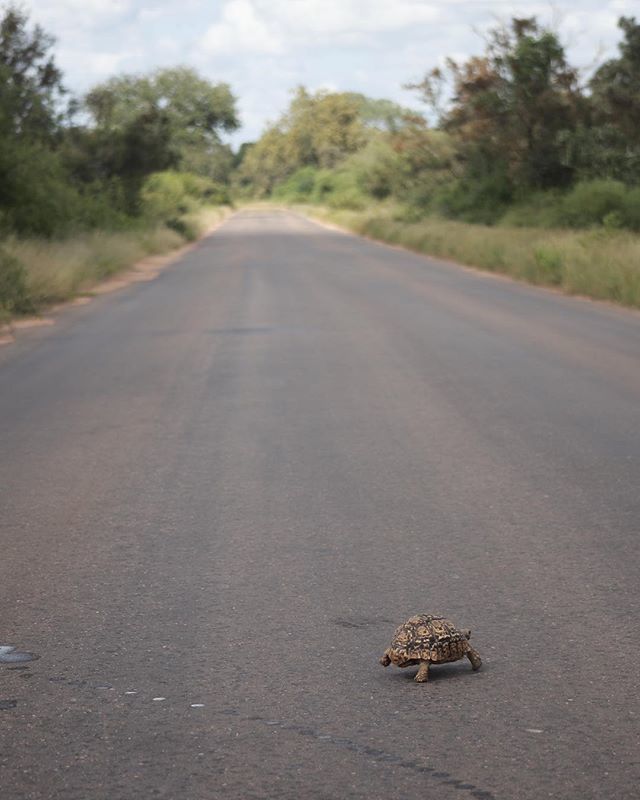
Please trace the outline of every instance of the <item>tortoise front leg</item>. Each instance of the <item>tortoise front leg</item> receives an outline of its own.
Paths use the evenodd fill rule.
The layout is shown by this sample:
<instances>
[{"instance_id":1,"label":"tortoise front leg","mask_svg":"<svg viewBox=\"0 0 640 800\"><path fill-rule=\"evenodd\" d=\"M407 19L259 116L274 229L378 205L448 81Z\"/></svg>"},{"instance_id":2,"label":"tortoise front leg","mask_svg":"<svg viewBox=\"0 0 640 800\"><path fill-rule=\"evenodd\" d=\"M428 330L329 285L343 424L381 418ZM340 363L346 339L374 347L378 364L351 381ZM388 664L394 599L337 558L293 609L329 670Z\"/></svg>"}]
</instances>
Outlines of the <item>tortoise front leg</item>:
<instances>
[{"instance_id":1,"label":"tortoise front leg","mask_svg":"<svg viewBox=\"0 0 640 800\"><path fill-rule=\"evenodd\" d=\"M419 669L414 679L417 682L427 682L429 677L429 671L430 661L421 661L420 664Z\"/></svg>"},{"instance_id":2,"label":"tortoise front leg","mask_svg":"<svg viewBox=\"0 0 640 800\"><path fill-rule=\"evenodd\" d=\"M470 662L474 671L479 670L482 665L482 661L477 651L476 652L470 644L467 647L466 655Z\"/></svg>"},{"instance_id":3,"label":"tortoise front leg","mask_svg":"<svg viewBox=\"0 0 640 800\"><path fill-rule=\"evenodd\" d=\"M379 660L379 662L382 666L387 667L391 662L391 660L389 656L389 651L387 650Z\"/></svg>"}]
</instances>

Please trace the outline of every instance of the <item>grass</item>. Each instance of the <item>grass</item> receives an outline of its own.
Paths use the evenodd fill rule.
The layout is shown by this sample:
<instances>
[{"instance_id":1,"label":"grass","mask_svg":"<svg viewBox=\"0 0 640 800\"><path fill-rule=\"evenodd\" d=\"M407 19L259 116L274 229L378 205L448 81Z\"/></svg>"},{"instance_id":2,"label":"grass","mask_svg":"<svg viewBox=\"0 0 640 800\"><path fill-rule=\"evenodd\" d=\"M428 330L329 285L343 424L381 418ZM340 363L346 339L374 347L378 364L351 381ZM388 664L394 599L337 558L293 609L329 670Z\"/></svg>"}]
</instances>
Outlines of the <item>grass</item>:
<instances>
[{"instance_id":1,"label":"grass","mask_svg":"<svg viewBox=\"0 0 640 800\"><path fill-rule=\"evenodd\" d=\"M193 212L185 219L185 230L180 232L163 226L159 226L124 232L110 232L96 231L82 234L62 240L24 239L10 238L3 243L2 250L6 262L15 266L11 273L16 281L15 263L20 266L20 304L4 302L0 295L0 322L6 322L21 311L26 312L40 311L53 304L65 301L89 291L100 282L131 266L147 256L164 254L183 246L185 242L197 239L228 213L226 208L212 207ZM6 296L10 287L5 288Z\"/></svg>"},{"instance_id":2,"label":"grass","mask_svg":"<svg viewBox=\"0 0 640 800\"><path fill-rule=\"evenodd\" d=\"M600 228L587 231L555 229L492 227L431 218L415 222L402 221L396 209L390 207L358 211L335 210L313 206L296 206L301 212L342 226L357 233L381 241L402 246L417 252L442 257L538 285L557 287L565 292L618 303L626 306L640 308L640 236L633 233Z\"/></svg>"}]
</instances>

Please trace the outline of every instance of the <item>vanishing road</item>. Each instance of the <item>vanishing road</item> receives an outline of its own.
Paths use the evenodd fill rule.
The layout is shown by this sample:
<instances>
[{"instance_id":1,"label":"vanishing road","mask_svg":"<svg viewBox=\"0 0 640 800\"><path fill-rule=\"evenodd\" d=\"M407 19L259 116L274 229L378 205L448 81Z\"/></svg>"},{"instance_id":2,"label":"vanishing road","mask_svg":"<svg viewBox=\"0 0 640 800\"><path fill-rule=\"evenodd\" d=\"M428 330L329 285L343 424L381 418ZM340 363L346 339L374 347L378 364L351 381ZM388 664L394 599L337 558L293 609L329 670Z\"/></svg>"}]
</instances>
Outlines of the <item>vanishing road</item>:
<instances>
[{"instance_id":1,"label":"vanishing road","mask_svg":"<svg viewBox=\"0 0 640 800\"><path fill-rule=\"evenodd\" d=\"M0 351L0 644L39 654L38 661L0 663L0 790L13 800L247 800L263 798L290 800L637 798L640 775L639 723L640 314L540 290L365 241L282 212L248 211L238 214L157 278L61 313L54 327L33 330ZM474 674L466 661L433 669L429 684L414 684L413 670L383 669L377 662L399 621L416 612L441 612L471 630L485 667Z\"/></svg>"}]
</instances>

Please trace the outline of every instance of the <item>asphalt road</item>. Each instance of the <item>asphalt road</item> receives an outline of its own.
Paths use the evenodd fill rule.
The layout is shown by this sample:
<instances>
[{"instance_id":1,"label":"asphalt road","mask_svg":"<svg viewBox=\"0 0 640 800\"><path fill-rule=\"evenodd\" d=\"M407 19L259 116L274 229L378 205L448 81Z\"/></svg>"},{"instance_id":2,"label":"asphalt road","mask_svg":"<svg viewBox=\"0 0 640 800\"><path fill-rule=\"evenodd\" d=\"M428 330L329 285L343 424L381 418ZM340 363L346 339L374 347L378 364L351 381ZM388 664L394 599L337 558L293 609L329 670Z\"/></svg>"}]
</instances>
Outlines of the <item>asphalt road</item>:
<instances>
[{"instance_id":1,"label":"asphalt road","mask_svg":"<svg viewBox=\"0 0 640 800\"><path fill-rule=\"evenodd\" d=\"M54 327L25 333L0 352L0 644L39 654L37 662L0 664L0 789L11 800L296 799L456 798L638 798L640 774L639 717L640 315L487 276L331 231L290 214L256 211L240 213L159 278L63 313ZM383 669L377 662L399 621L416 612L441 612L471 631L484 668L475 674L466 661L433 669L429 684L414 684L414 670Z\"/></svg>"}]
</instances>

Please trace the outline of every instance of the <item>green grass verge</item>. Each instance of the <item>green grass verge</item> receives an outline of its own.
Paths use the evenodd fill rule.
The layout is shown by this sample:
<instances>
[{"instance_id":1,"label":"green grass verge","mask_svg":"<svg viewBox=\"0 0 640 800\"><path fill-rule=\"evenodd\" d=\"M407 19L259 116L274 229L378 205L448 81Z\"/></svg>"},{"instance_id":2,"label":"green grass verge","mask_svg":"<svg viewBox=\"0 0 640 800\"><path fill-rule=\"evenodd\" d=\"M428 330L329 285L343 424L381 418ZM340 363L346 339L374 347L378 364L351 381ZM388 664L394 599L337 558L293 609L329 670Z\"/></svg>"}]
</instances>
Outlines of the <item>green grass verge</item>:
<instances>
[{"instance_id":1,"label":"green grass verge","mask_svg":"<svg viewBox=\"0 0 640 800\"><path fill-rule=\"evenodd\" d=\"M93 286L127 268L148 256L168 253L198 238L228 213L228 209L222 207L202 208L185 216L183 229L179 231L162 226L123 232L90 232L62 240L24 239L11 238L2 243L0 250L0 323L9 321L13 316L37 312L53 304L68 300L80 294L89 292Z\"/></svg>"},{"instance_id":2,"label":"green grass verge","mask_svg":"<svg viewBox=\"0 0 640 800\"><path fill-rule=\"evenodd\" d=\"M294 206L301 213L334 223L360 234L381 241L402 246L420 253L443 257L488 271L500 273L538 285L557 287L566 292L640 308L640 236L632 233L600 229L587 231L553 230L530 228L489 227L433 218L412 222L402 221L394 208L360 211L334 210L316 206Z\"/></svg>"}]
</instances>

